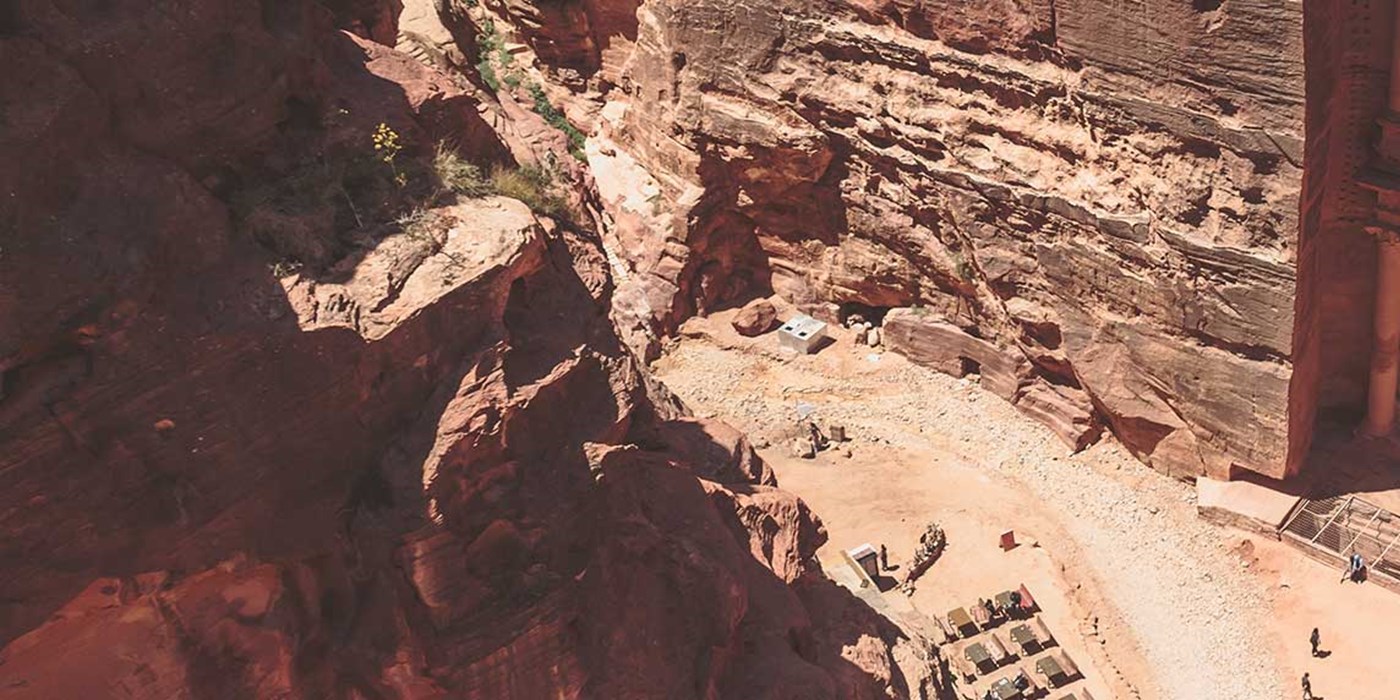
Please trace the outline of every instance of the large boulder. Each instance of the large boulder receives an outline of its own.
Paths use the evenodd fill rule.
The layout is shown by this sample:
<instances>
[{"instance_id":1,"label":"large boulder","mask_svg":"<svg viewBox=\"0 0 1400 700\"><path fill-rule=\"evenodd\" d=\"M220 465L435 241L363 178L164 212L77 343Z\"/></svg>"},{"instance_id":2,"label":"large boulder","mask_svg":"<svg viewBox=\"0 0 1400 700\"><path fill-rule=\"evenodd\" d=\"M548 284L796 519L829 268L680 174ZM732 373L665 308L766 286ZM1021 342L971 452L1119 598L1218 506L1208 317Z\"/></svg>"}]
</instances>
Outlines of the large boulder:
<instances>
[{"instance_id":1,"label":"large boulder","mask_svg":"<svg viewBox=\"0 0 1400 700\"><path fill-rule=\"evenodd\" d=\"M742 335L751 337L763 334L773 329L777 321L777 311L773 304L765 299L759 299L751 302L742 307L732 320L733 327Z\"/></svg>"}]
</instances>

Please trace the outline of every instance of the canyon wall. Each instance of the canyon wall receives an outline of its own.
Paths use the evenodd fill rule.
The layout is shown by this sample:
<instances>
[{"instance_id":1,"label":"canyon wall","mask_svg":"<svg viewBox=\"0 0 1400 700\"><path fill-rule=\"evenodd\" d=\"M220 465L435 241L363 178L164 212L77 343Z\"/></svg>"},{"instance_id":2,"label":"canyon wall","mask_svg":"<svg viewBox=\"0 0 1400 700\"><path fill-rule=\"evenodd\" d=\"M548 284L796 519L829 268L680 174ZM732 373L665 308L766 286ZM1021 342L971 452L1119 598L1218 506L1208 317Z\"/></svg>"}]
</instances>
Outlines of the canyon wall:
<instances>
[{"instance_id":1,"label":"canyon wall","mask_svg":"<svg viewBox=\"0 0 1400 700\"><path fill-rule=\"evenodd\" d=\"M1376 281L1376 241L1363 228L1375 220L1376 193L1359 185L1358 177L1373 161L1379 138L1379 123L1386 113L1393 48L1393 3L1375 1L1309 0L1307 32L1307 157L1298 251L1297 321L1295 338L1292 425L1303 427L1330 418L1348 431L1361 422L1364 410L1373 336L1372 324ZM1291 437L1294 455L1305 455L1310 433L1296 429Z\"/></svg>"},{"instance_id":2,"label":"canyon wall","mask_svg":"<svg viewBox=\"0 0 1400 700\"><path fill-rule=\"evenodd\" d=\"M0 698L298 697L303 698L927 698L938 677L928 648L822 577L814 552L826 539L819 519L775 481L741 434L693 417L650 378L613 330L611 269L585 209L590 190L560 133L538 116L379 44L397 38L397 3L85 2L23 0L0 17L0 285ZM522 200L487 194L453 156L505 168ZM545 198L535 170L557 160L550 172L565 201Z\"/></svg>"},{"instance_id":3,"label":"canyon wall","mask_svg":"<svg viewBox=\"0 0 1400 700\"><path fill-rule=\"evenodd\" d=\"M1280 478L1298 466L1288 453L1296 242L1304 149L1303 5L1301 1L1070 0L777 2L740 4L710 0L651 0L636 9L637 26L620 28L606 45L550 25L544 12L520 37L552 50L538 53L580 90L571 114L594 126L589 158L612 223L606 242L629 262L617 293L619 321L630 343L644 354L682 318L773 291L826 318L907 306L896 336L980 348L961 371L1006 367L1004 396L1079 447L1105 426L1146 463L1173 476L1224 475L1241 468ZM550 12L594 19L592 3L564 2ZM585 27L616 26L600 18Z\"/></svg>"}]
</instances>

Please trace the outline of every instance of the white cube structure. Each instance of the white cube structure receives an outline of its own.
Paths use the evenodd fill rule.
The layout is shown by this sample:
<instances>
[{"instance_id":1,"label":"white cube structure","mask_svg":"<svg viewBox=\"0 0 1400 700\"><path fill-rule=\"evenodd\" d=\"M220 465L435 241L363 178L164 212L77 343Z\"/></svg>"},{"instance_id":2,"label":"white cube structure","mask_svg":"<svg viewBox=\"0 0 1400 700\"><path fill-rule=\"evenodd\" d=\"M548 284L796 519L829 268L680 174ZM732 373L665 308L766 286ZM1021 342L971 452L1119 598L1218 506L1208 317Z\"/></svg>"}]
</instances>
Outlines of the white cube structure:
<instances>
[{"instance_id":1,"label":"white cube structure","mask_svg":"<svg viewBox=\"0 0 1400 700\"><path fill-rule=\"evenodd\" d=\"M800 354L811 354L826 337L826 324L808 315L799 314L787 321L779 330L778 337L780 347L791 350Z\"/></svg>"}]
</instances>

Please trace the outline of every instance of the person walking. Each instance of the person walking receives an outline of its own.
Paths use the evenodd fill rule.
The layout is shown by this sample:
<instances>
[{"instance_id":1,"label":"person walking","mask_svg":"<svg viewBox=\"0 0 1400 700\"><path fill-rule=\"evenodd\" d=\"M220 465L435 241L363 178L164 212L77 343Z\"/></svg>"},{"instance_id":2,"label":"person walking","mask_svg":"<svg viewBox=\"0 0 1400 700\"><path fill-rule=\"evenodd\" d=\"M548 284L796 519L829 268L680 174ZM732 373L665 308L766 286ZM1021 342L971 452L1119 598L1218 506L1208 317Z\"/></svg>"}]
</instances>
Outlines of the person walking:
<instances>
[{"instance_id":1,"label":"person walking","mask_svg":"<svg viewBox=\"0 0 1400 700\"><path fill-rule=\"evenodd\" d=\"M1312 656L1316 658L1320 655L1319 644L1320 646L1320 632L1318 628L1313 628L1310 638Z\"/></svg>"},{"instance_id":2,"label":"person walking","mask_svg":"<svg viewBox=\"0 0 1400 700\"><path fill-rule=\"evenodd\" d=\"M888 572L889 568L887 550L886 545L882 544L881 543L879 553L880 569Z\"/></svg>"},{"instance_id":3,"label":"person walking","mask_svg":"<svg viewBox=\"0 0 1400 700\"><path fill-rule=\"evenodd\" d=\"M1311 688L1310 677L1308 673L1304 673L1301 681L1303 697L1303 700L1315 700Z\"/></svg>"}]
</instances>

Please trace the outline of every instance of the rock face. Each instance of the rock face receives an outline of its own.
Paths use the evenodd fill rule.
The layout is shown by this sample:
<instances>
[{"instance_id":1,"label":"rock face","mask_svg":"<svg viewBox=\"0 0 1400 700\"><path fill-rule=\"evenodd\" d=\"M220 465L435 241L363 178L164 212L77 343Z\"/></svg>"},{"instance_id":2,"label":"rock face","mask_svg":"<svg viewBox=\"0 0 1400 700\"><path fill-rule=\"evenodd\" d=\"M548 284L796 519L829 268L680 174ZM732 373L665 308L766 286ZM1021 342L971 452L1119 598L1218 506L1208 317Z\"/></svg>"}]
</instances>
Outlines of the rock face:
<instances>
[{"instance_id":1,"label":"rock face","mask_svg":"<svg viewBox=\"0 0 1400 700\"><path fill-rule=\"evenodd\" d=\"M1309 20L1306 30L1308 94L1306 168L1299 240L1292 413L1291 451L1305 455L1312 432L1298 428L1312 425L1318 416L1331 414L1355 426L1364 410L1373 339L1372 321L1375 303L1377 243L1364 227L1376 218L1376 192L1360 184L1359 177L1375 159L1379 142L1376 125L1390 111L1387 102L1395 36L1387 29L1388 7L1372 3L1351 5L1333 0L1310 0L1307 4Z\"/></svg>"},{"instance_id":2,"label":"rock face","mask_svg":"<svg viewBox=\"0 0 1400 700\"><path fill-rule=\"evenodd\" d=\"M605 55L596 88L593 169L635 186L602 196L615 222L607 240L634 273L618 289L630 312L651 308L650 332L663 335L686 315L771 291L829 319L850 303L876 308L917 307L963 333L934 355L960 357L968 336L987 342L1031 389L1024 406L1068 436L1088 409L1146 462L1175 476L1225 475L1237 467L1279 477L1296 467L1299 455L1288 456L1288 411L1304 106L1302 3L1067 0L1052 2L783 1L737 6L715 0L652 0L641 5L632 49ZM555 36L546 22L524 32L538 44Z\"/></svg>"},{"instance_id":3,"label":"rock face","mask_svg":"<svg viewBox=\"0 0 1400 700\"><path fill-rule=\"evenodd\" d=\"M957 326L943 322L920 311L897 309L886 315L884 330L887 347L917 362L954 376L962 377L970 373L979 374L984 388L1052 428L1060 438L1075 450L1081 449L1096 438L1101 429L1093 408L1084 392L1052 384L1036 374L1032 365L1021 352L1004 350L989 342L972 336Z\"/></svg>"},{"instance_id":4,"label":"rock face","mask_svg":"<svg viewBox=\"0 0 1400 700\"><path fill-rule=\"evenodd\" d=\"M544 142L523 137L541 125L384 46L336 29L337 20L385 43L395 40L389 3L243 3L206 0L171 8L120 2L77 7L37 0L0 13L0 160L0 532L0 698L296 697L301 698L884 697L901 641L864 605L826 587L813 556L826 534L802 502L775 488L772 473L733 428L694 419L644 372L614 331L608 258L585 222L557 222L508 197L462 197L429 162L440 143L482 164L515 162ZM853 661L843 651L853 638L880 640ZM827 621L818 603L836 605L857 627ZM915 686L937 678L928 665Z\"/></svg>"}]
</instances>

